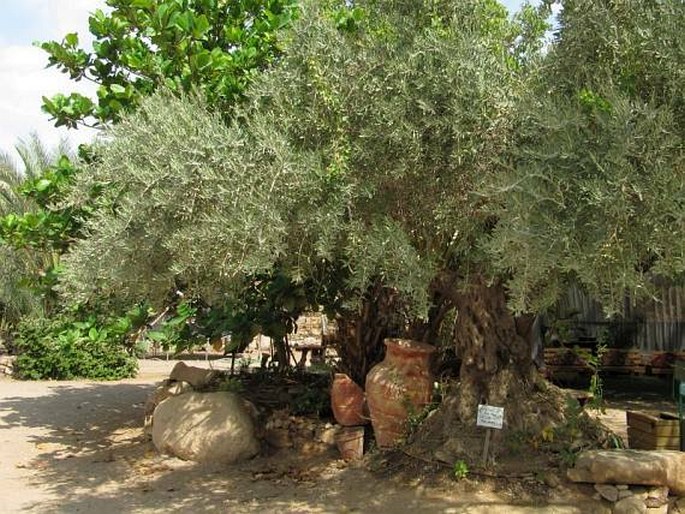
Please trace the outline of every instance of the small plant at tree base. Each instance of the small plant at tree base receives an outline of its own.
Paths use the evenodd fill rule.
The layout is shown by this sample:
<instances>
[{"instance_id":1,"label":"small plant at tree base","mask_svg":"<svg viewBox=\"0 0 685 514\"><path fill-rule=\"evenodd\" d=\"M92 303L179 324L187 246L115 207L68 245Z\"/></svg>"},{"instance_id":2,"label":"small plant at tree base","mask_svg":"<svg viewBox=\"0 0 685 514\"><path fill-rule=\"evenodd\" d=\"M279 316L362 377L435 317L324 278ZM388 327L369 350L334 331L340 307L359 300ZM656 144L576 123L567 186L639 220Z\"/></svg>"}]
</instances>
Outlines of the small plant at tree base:
<instances>
[{"instance_id":1,"label":"small plant at tree base","mask_svg":"<svg viewBox=\"0 0 685 514\"><path fill-rule=\"evenodd\" d=\"M423 407L423 408L417 411L416 407L412 404L409 398L405 398L403 404L408 414L406 424L406 438L411 437L421 425L428 417L432 411L437 409L442 399L444 392L444 385L439 382L433 382L433 394L431 402Z\"/></svg>"},{"instance_id":2,"label":"small plant at tree base","mask_svg":"<svg viewBox=\"0 0 685 514\"><path fill-rule=\"evenodd\" d=\"M226 376L219 383L217 387L218 390L224 392L230 392L239 394L244 392L245 387L241 380L238 377Z\"/></svg>"},{"instance_id":3,"label":"small plant at tree base","mask_svg":"<svg viewBox=\"0 0 685 514\"><path fill-rule=\"evenodd\" d=\"M291 410L294 415L311 415L320 416L330 408L330 396L328 390L315 384L311 384L303 392L293 397L291 405Z\"/></svg>"},{"instance_id":4,"label":"small plant at tree base","mask_svg":"<svg viewBox=\"0 0 685 514\"><path fill-rule=\"evenodd\" d=\"M595 353L583 349L575 348L575 352L588 364L592 371L588 392L591 394L590 399L587 404L588 408L597 409L604 412L603 383L600 373L602 360L607 351L607 333L603 332L599 335Z\"/></svg>"},{"instance_id":5,"label":"small plant at tree base","mask_svg":"<svg viewBox=\"0 0 685 514\"><path fill-rule=\"evenodd\" d=\"M571 448L563 447L560 452L560 457L563 464L568 467L574 467L579 452L575 451Z\"/></svg>"},{"instance_id":6,"label":"small plant at tree base","mask_svg":"<svg viewBox=\"0 0 685 514\"><path fill-rule=\"evenodd\" d=\"M467 463L463 460L459 460L454 463L453 469L453 475L456 480L461 480L466 479L469 473L469 469Z\"/></svg>"}]
</instances>

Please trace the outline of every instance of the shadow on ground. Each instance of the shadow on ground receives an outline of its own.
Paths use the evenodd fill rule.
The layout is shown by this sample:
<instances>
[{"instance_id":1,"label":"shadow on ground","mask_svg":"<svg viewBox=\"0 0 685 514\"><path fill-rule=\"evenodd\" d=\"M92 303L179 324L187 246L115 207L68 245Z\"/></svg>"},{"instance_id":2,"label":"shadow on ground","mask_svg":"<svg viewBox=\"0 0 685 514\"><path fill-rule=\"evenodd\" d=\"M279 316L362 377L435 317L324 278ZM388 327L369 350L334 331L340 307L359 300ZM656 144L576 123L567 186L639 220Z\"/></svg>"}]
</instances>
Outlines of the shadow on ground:
<instances>
[{"instance_id":1,"label":"shadow on ground","mask_svg":"<svg viewBox=\"0 0 685 514\"><path fill-rule=\"evenodd\" d=\"M292 453L276 458L261 457L236 466L203 466L157 455L142 428L144 402L155 386L151 383L24 382L2 381L0 385L0 458L15 464L24 475L11 478L15 494L26 496L18 512L49 514L86 513L90 514L187 512L268 513L395 513L402 512L425 513L514 513L543 512L573 513L588 512L588 506L562 495L551 505L516 506L516 500L480 486L456 485L454 490L425 488L419 479L410 483L376 476L358 467L345 465L331 454L313 458Z\"/></svg>"}]
</instances>

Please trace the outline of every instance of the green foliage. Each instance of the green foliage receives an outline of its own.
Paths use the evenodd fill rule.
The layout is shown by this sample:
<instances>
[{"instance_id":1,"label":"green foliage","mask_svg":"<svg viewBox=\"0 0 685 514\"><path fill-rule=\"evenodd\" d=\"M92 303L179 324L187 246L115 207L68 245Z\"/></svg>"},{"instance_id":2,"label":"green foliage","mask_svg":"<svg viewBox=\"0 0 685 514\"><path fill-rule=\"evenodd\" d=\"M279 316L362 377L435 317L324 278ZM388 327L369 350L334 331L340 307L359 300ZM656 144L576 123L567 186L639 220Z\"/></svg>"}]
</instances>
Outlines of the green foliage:
<instances>
[{"instance_id":1,"label":"green foliage","mask_svg":"<svg viewBox=\"0 0 685 514\"><path fill-rule=\"evenodd\" d=\"M67 34L61 42L46 42L39 45L50 54L49 65L57 67L75 81L85 79L99 83L96 101L77 93L44 98L44 109L60 125L75 127L80 124L99 124L118 121L122 114L136 109L142 98L161 88L179 94L192 91L198 93L227 119L256 72L268 66L280 53L280 43L275 34L289 24L296 12L292 0L243 0L235 2L208 0L179 1L175 0L109 0L107 12L96 10L90 18L90 32L95 38L92 54L80 48L78 34ZM86 191L81 189L70 203L62 201L63 184L68 186L74 173L55 176L45 175L27 187L27 193L39 200L41 209L25 216L7 220L7 236L14 246L51 246L57 262L41 276L40 287L53 294L60 271L59 257L81 235L80 224L96 210L106 209L102 216L115 216L121 207L115 182L98 182ZM193 344L197 335L191 331L189 321L195 314L195 307L185 303L178 306L175 314L146 336L151 340L179 350ZM177 289L175 281L165 283L166 276L159 277L159 295L151 295L159 307L164 307L171 292ZM110 303L111 295L101 295L98 300ZM98 159L97 148L86 162ZM143 289L138 297L148 298ZM117 295L118 300L127 299L125 295Z\"/></svg>"},{"instance_id":2,"label":"green foliage","mask_svg":"<svg viewBox=\"0 0 685 514\"><path fill-rule=\"evenodd\" d=\"M259 277L286 276L289 289L323 284L337 305L355 313L370 284L381 284L400 297L401 313L408 321L427 317L435 284L458 289L475 274L506 283L514 311L536 311L552 304L573 280L602 301L609 313L621 309L626 293L645 294L655 274L675 278L685 270L682 88L682 2L566 1L558 34L545 54L540 49L546 9L525 9L513 19L493 0L367 0L343 7L342 2L305 2L288 36L284 54L246 90L246 104L232 112L231 122L208 96L156 94L140 103L140 108L111 130L111 143L101 147L101 159L77 180L76 199L96 187L104 188L99 211L86 222L87 238L73 246L66 260L66 292L80 301L103 298L146 299L158 304L179 287L210 305L228 305L227 323L244 313L240 302L260 295L267 287ZM288 324L289 308L270 299L276 335ZM271 325L250 314L244 319L245 335Z\"/></svg>"},{"instance_id":3,"label":"green foliage","mask_svg":"<svg viewBox=\"0 0 685 514\"><path fill-rule=\"evenodd\" d=\"M438 408L442 397L442 392L438 383L436 381L433 388L433 400L418 411L409 397L405 397L403 400L403 405L407 413L405 440L408 439L417 432L419 428L432 412Z\"/></svg>"},{"instance_id":4,"label":"green foliage","mask_svg":"<svg viewBox=\"0 0 685 514\"><path fill-rule=\"evenodd\" d=\"M40 176L44 171L55 164L62 155L72 156L72 152L66 143L62 142L54 149L47 148L40 140L36 134L32 134L27 140L20 140L14 148L19 157L19 161L15 161L11 155L6 153L0 155L0 217L11 213L20 214L33 207L31 200L21 193L22 186L25 182L33 180Z\"/></svg>"},{"instance_id":5,"label":"green foliage","mask_svg":"<svg viewBox=\"0 0 685 514\"><path fill-rule=\"evenodd\" d=\"M18 355L15 365L16 372L20 378L33 380L46 379L54 379L65 380L83 378L102 380L111 380L135 376L137 369L136 358L125 351L126 337L134 326L135 316L129 316L101 321L93 316L88 316L80 319L72 313L51 318L26 318L19 325L16 337L16 346Z\"/></svg>"},{"instance_id":6,"label":"green foliage","mask_svg":"<svg viewBox=\"0 0 685 514\"><path fill-rule=\"evenodd\" d=\"M467 464L464 460L457 460L454 465L452 470L453 476L456 480L462 480L468 477L469 472L469 468Z\"/></svg>"},{"instance_id":7,"label":"green foliage","mask_svg":"<svg viewBox=\"0 0 685 514\"><path fill-rule=\"evenodd\" d=\"M606 333L600 339L597 344L594 352L585 349L575 348L575 352L586 362L592 371L590 379L589 391L591 397L587 407L598 409L604 412L603 382L600 373L601 371L602 359L607 350Z\"/></svg>"},{"instance_id":8,"label":"green foliage","mask_svg":"<svg viewBox=\"0 0 685 514\"><path fill-rule=\"evenodd\" d=\"M225 376L219 383L217 387L218 391L229 392L239 394L244 393L245 386L239 377Z\"/></svg>"},{"instance_id":9,"label":"green foliage","mask_svg":"<svg viewBox=\"0 0 685 514\"><path fill-rule=\"evenodd\" d=\"M363 8L343 6L333 11L332 15L335 25L339 30L344 31L352 32L359 28L365 14Z\"/></svg>"},{"instance_id":10,"label":"green foliage","mask_svg":"<svg viewBox=\"0 0 685 514\"><path fill-rule=\"evenodd\" d=\"M153 329L146 332L144 338L145 341L149 341L159 345L166 350L173 348L176 353L190 348L200 341L197 335L192 332L191 323L194 319L197 313L197 307L190 302L185 300L178 303L170 315L161 320L158 326Z\"/></svg>"},{"instance_id":11,"label":"green foliage","mask_svg":"<svg viewBox=\"0 0 685 514\"><path fill-rule=\"evenodd\" d=\"M49 66L55 66L75 81L86 79L99 84L96 100L77 93L63 94L43 98L43 109L55 120L56 126L76 127L80 124L97 124L118 120L122 114L135 109L143 98L159 87L164 87L176 92L199 90L210 104L222 113L228 113L242 96L254 73L270 64L281 53L277 32L290 23L295 13L294 2L290 0L242 0L229 2L218 0L108 0L107 11L98 9L89 17L89 29L94 38L92 53L79 48L79 36L74 33L67 34L61 42L52 41L39 44L49 55Z\"/></svg>"},{"instance_id":12,"label":"green foliage","mask_svg":"<svg viewBox=\"0 0 685 514\"><path fill-rule=\"evenodd\" d=\"M69 157L62 155L55 163L25 180L17 189L18 193L27 200L23 211L10 212L0 218L0 243L27 257L21 276L21 285L39 297L43 304L43 309L48 313L55 308L57 300L56 288L61 268L60 257L80 235L82 220L90 213L91 204L85 201L79 208L64 203L66 193L72 182L76 170Z\"/></svg>"},{"instance_id":13,"label":"green foliage","mask_svg":"<svg viewBox=\"0 0 685 514\"><path fill-rule=\"evenodd\" d=\"M89 238L76 245L68 257L67 290L79 299L113 294L159 300L178 282L211 305L237 304L261 275L283 274L297 287L325 290L336 304L353 310L371 283L384 283L404 294L407 316L425 317L429 300L427 286L441 267L454 265L475 249L474 243L490 222L483 214L483 200L471 192L485 177L502 171L502 155L510 138L512 106L524 72L511 66L509 49L522 39L521 28L500 9L495 29L489 2L474 1L456 4L449 2L360 2L347 10L338 3L307 3L289 36L287 51L275 67L263 75L248 92L248 104L227 127L200 99L156 96L142 102L140 112L127 117L112 130L112 143L102 148L102 158L79 179L77 191L88 191L95 183L111 186L102 203L107 207L87 223ZM467 260L480 260L476 251Z\"/></svg>"},{"instance_id":14,"label":"green foliage","mask_svg":"<svg viewBox=\"0 0 685 514\"><path fill-rule=\"evenodd\" d=\"M33 208L23 213L9 213L0 219L0 240L15 248L31 248L48 252L53 251L63 253L78 236L84 212L82 210L76 211L71 207L62 205L66 190L71 183L76 170L70 159L62 155L55 164L47 168L39 175L24 181L18 189L20 194L32 202Z\"/></svg>"},{"instance_id":15,"label":"green foliage","mask_svg":"<svg viewBox=\"0 0 685 514\"><path fill-rule=\"evenodd\" d=\"M538 84L521 104L521 115L512 167L489 192L502 200L492 214L499 220L492 238L484 245L500 272L511 276L512 307L517 311L540 310L553 303L572 280L601 302L608 316L622 311L626 294L636 299L651 294L655 277L675 279L685 271L685 242L681 236L685 215L683 171L685 167L685 112L682 93L685 34L681 28L685 20L685 3L670 0L662 2L576 0L565 2L557 35L539 72Z\"/></svg>"},{"instance_id":16,"label":"green foliage","mask_svg":"<svg viewBox=\"0 0 685 514\"><path fill-rule=\"evenodd\" d=\"M23 315L37 315L47 307L46 296L51 296L49 290L54 284L56 259L51 244L46 245L38 234L60 232L62 227L49 217L44 207L58 198L46 196L54 189L43 177L52 177L67 167L63 156L71 152L64 143L52 150L46 148L34 134L27 141L20 141L16 148L20 161L16 162L8 155L0 156L0 317L9 332ZM31 193L40 190L40 196Z\"/></svg>"},{"instance_id":17,"label":"green foliage","mask_svg":"<svg viewBox=\"0 0 685 514\"><path fill-rule=\"evenodd\" d=\"M291 410L294 415L313 415L319 417L324 413L330 411L330 396L328 388L321 385L323 384L313 384L300 392L292 399L291 406Z\"/></svg>"},{"instance_id":18,"label":"green foliage","mask_svg":"<svg viewBox=\"0 0 685 514\"><path fill-rule=\"evenodd\" d=\"M231 334L232 351L242 351L258 333L277 340L282 340L289 334L294 333L296 320L313 301L309 297L306 285L294 283L290 277L280 271L270 274L260 274L248 277L234 299L226 301L220 306L208 310L198 316L198 324L204 334L213 339L225 334Z\"/></svg>"},{"instance_id":19,"label":"green foliage","mask_svg":"<svg viewBox=\"0 0 685 514\"><path fill-rule=\"evenodd\" d=\"M683 44L682 24L685 20L685 7L678 0L668 0L656 2L643 2L639 0L616 2L608 0L566 0L560 14L556 42L549 56L548 79L555 90L573 94L581 87L611 87L642 101L668 105L674 104L682 122L683 97L680 93L683 76L682 63L685 59L685 48Z\"/></svg>"}]
</instances>

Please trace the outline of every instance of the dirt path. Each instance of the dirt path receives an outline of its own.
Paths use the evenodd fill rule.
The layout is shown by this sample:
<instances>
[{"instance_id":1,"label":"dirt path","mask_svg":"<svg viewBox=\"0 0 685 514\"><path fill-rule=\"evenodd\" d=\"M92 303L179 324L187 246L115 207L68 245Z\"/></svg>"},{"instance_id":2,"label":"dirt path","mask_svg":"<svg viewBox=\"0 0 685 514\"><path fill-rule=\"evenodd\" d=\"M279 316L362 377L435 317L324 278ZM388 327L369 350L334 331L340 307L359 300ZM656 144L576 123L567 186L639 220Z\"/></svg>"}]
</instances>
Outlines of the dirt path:
<instances>
[{"instance_id":1,"label":"dirt path","mask_svg":"<svg viewBox=\"0 0 685 514\"><path fill-rule=\"evenodd\" d=\"M277 458L261 457L237 466L211 468L157 455L142 431L143 404L157 381L167 376L172 363L163 362L142 362L140 378L110 383L78 382L20 382L0 378L0 513L77 513L98 514L121 513L215 512L238 513L446 513L525 513L544 512L565 514L602 511L601 505L590 500L590 487L564 485L554 490L544 500L522 497L517 490L467 481L444 485L426 485L418 478L411 481L379 477L358 467L345 465L332 454L313 460L301 455L281 455Z\"/></svg>"}]
</instances>

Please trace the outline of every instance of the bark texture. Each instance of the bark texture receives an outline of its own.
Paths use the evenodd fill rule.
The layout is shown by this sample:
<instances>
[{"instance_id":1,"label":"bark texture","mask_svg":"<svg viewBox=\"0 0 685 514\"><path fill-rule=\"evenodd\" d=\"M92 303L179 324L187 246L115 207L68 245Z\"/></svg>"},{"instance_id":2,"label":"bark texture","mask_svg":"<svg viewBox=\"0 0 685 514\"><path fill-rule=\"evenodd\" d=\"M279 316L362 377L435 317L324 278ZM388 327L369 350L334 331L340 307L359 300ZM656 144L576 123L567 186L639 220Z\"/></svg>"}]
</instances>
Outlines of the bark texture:
<instances>
[{"instance_id":1,"label":"bark texture","mask_svg":"<svg viewBox=\"0 0 685 514\"><path fill-rule=\"evenodd\" d=\"M508 308L506 292L501 282L490 283L481 276L471 278L466 286L445 291L445 301L456 309L457 315L451 334L457 356L461 359L459 384L451 384L439 408L428 417L413 439L414 449L446 462L454 462L461 457L470 462L477 462L480 458L485 430L476 426L477 406L481 403L503 407L505 411L504 429L494 431L491 450L492 457L507 451L512 439L535 437L548 427L563 423L565 398L562 392L544 380L537 372L532 359L532 338L533 316L515 317Z\"/></svg>"},{"instance_id":2,"label":"bark texture","mask_svg":"<svg viewBox=\"0 0 685 514\"><path fill-rule=\"evenodd\" d=\"M479 403L486 403L503 406L516 389L528 388L535 378L531 350L530 331L532 324L530 317L516 319L508 308L504 287L499 283L489 284L479 277L471 282L467 288L459 292L455 292L453 300L458 313L454 331L454 341L457 355L463 360L460 371L460 394L459 417L466 422L473 420Z\"/></svg>"},{"instance_id":3,"label":"bark texture","mask_svg":"<svg viewBox=\"0 0 685 514\"><path fill-rule=\"evenodd\" d=\"M347 373L357 384L364 384L368 371L376 364L383 360L385 349L383 343L384 339L390 337L402 337L406 334L404 318L401 314L402 310L399 306L396 292L380 286L375 286L368 291L363 300L361 310L353 315L338 319L338 332L335 343L336 349L340 358L340 371Z\"/></svg>"}]
</instances>

